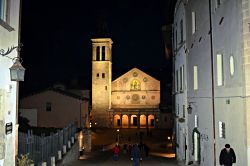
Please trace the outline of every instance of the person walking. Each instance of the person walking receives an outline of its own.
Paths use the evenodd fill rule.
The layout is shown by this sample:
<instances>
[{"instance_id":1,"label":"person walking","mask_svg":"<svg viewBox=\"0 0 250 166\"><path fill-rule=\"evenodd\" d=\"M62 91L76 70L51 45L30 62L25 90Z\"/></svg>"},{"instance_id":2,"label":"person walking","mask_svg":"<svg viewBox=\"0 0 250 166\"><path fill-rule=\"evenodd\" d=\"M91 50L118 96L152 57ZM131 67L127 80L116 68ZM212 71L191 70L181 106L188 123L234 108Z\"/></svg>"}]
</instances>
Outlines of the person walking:
<instances>
[{"instance_id":1,"label":"person walking","mask_svg":"<svg viewBox=\"0 0 250 166\"><path fill-rule=\"evenodd\" d=\"M138 144L134 144L136 145L133 145L131 152L131 160L135 161L134 162L133 166L139 166L140 164L141 155L140 154L140 150L138 146Z\"/></svg>"},{"instance_id":2,"label":"person walking","mask_svg":"<svg viewBox=\"0 0 250 166\"><path fill-rule=\"evenodd\" d=\"M113 158L116 162L117 160L118 162L119 158L120 149L118 144L117 143L113 149Z\"/></svg>"},{"instance_id":3,"label":"person walking","mask_svg":"<svg viewBox=\"0 0 250 166\"><path fill-rule=\"evenodd\" d=\"M225 146L226 147L221 150L219 159L220 165L227 166L232 166L234 162L235 164L236 162L236 156L234 151L231 147L230 149L230 144L226 144Z\"/></svg>"}]
</instances>

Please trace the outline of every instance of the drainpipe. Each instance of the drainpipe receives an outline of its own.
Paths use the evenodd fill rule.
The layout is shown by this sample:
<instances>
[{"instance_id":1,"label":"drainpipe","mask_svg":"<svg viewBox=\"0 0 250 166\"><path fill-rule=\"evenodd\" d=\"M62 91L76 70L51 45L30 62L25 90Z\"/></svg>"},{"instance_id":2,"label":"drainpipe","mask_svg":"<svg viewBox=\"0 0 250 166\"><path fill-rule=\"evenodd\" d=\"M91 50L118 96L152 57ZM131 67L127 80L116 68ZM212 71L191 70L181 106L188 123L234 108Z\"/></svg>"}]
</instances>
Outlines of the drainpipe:
<instances>
[{"instance_id":1,"label":"drainpipe","mask_svg":"<svg viewBox=\"0 0 250 166\"><path fill-rule=\"evenodd\" d=\"M212 110L213 126L213 142L214 146L213 144L214 152L214 166L216 165L216 146L215 129L215 112L214 95L214 70L213 65L214 67L213 63L214 59L213 61L213 36L212 21L211 4L211 0L209 0L209 20L210 36L210 43L211 47L210 45L211 51L211 76L212 90L211 88L212 96Z\"/></svg>"}]
</instances>

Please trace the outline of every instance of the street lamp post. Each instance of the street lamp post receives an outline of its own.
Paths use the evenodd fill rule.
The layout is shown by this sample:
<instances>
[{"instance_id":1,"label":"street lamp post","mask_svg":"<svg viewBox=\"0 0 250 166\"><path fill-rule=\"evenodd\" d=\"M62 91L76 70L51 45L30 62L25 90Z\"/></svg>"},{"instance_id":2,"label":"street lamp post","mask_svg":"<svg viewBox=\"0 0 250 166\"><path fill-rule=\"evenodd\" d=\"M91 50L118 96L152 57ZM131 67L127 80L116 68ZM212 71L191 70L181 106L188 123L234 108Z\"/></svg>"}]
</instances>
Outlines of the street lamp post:
<instances>
[{"instance_id":1,"label":"street lamp post","mask_svg":"<svg viewBox=\"0 0 250 166\"><path fill-rule=\"evenodd\" d=\"M117 141L119 145L119 129L117 129Z\"/></svg>"}]
</instances>

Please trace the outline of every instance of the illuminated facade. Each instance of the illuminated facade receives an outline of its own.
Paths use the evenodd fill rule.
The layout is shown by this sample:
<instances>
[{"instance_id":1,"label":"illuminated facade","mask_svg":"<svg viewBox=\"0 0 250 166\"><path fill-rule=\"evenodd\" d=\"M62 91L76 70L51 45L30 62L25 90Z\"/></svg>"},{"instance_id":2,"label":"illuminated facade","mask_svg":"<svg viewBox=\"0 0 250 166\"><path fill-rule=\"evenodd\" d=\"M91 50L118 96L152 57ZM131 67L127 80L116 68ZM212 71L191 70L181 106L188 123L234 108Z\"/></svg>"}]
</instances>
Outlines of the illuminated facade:
<instances>
[{"instance_id":1,"label":"illuminated facade","mask_svg":"<svg viewBox=\"0 0 250 166\"><path fill-rule=\"evenodd\" d=\"M249 64L250 56L250 33L249 29L250 15L250 0L229 0L225 1L217 0L210 0L206 1L194 0L190 1L184 0L178 0L176 4L173 29L173 41L175 48L174 52L175 98L176 127L177 159L187 165L194 162L197 165L212 166L219 165L219 157L221 149L228 143L234 150L237 156L237 160L235 165L244 166L250 165L250 78L250 68ZM182 65L187 66L182 69Z\"/></svg>"},{"instance_id":2,"label":"illuminated facade","mask_svg":"<svg viewBox=\"0 0 250 166\"><path fill-rule=\"evenodd\" d=\"M112 63L111 59L112 40L108 38L101 38L97 39L92 39L92 108L91 115L93 124L99 127L105 127L138 128L153 128L158 127L159 116L160 114L159 108L160 100L160 82L142 71L136 68L134 68L129 71L112 82Z\"/></svg>"}]
</instances>

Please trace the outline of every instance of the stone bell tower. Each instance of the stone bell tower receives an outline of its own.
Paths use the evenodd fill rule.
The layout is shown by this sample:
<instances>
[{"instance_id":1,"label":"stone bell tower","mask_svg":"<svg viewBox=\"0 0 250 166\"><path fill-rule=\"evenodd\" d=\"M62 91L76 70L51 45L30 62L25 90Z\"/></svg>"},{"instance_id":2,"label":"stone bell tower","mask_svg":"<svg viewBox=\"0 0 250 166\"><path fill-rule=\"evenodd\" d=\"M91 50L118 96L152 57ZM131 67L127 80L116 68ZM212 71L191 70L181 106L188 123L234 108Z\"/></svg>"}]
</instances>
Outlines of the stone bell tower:
<instances>
[{"instance_id":1,"label":"stone bell tower","mask_svg":"<svg viewBox=\"0 0 250 166\"><path fill-rule=\"evenodd\" d=\"M112 54L111 56L112 48L112 40L109 38L93 38L95 39L91 39L92 43L92 109L91 113L92 117L91 119L93 128L94 127L110 127L110 123L109 114L108 110L111 108L111 92L112 70Z\"/></svg>"}]
</instances>

